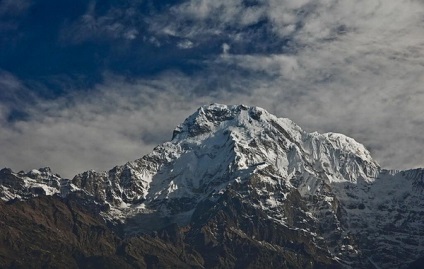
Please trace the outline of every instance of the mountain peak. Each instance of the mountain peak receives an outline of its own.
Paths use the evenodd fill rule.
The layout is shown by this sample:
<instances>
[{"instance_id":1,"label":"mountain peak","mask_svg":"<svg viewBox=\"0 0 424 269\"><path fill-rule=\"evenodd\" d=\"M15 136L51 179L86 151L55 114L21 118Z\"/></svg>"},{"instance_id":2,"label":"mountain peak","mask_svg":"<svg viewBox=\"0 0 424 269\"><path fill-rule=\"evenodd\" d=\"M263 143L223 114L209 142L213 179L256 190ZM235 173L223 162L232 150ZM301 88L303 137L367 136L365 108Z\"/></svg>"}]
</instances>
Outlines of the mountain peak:
<instances>
[{"instance_id":1,"label":"mountain peak","mask_svg":"<svg viewBox=\"0 0 424 269\"><path fill-rule=\"evenodd\" d=\"M301 131L300 127L295 124L289 119L279 118L269 113L263 108L253 106L251 107L242 104L240 105L226 105L213 103L215 104L206 105L201 107L174 130L173 139L181 140L186 138L199 136L213 132L220 128L241 127L245 129L263 127L272 124L278 121L281 128L297 129L297 131Z\"/></svg>"},{"instance_id":2,"label":"mountain peak","mask_svg":"<svg viewBox=\"0 0 424 269\"><path fill-rule=\"evenodd\" d=\"M233 105L211 104L200 108L175 129L172 142L174 145L185 144L189 141L199 144L206 140L211 141L211 136L216 143L223 143L216 139L218 134L223 134L221 140L231 139L240 152L236 153L247 164L266 162L272 163L276 161L274 156L285 159L284 164L291 163L298 165L301 158L306 167L320 167L334 180L344 179L355 180L360 177L369 180L374 177L379 166L372 158L369 152L364 146L353 139L344 135L336 133L320 134L316 132L308 133L302 130L299 126L289 119L276 117L260 107L251 107L244 105ZM299 159L291 160L287 156L290 151L295 152ZM279 170L286 165L279 165ZM249 151L252 157L246 156ZM351 170L357 171L351 174Z\"/></svg>"},{"instance_id":3,"label":"mountain peak","mask_svg":"<svg viewBox=\"0 0 424 269\"><path fill-rule=\"evenodd\" d=\"M343 134L330 132L322 135L327 138L329 142L333 144L334 146L349 152L356 155L362 159L367 161L372 162L378 165L372 158L371 154L370 153L363 144L362 144L358 142L354 139Z\"/></svg>"}]
</instances>

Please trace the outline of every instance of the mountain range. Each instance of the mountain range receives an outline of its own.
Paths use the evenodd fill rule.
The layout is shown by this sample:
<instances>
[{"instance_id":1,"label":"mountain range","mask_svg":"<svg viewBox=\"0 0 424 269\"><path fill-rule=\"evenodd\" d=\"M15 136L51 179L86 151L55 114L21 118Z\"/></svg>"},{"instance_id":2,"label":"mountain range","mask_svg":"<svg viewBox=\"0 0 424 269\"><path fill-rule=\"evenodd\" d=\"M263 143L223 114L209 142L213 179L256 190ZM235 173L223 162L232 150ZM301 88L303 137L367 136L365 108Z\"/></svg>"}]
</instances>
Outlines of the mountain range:
<instances>
[{"instance_id":1,"label":"mountain range","mask_svg":"<svg viewBox=\"0 0 424 269\"><path fill-rule=\"evenodd\" d=\"M69 179L62 178L46 167L25 172L16 172L6 168L0 170L0 268L288 268L420 268L424 255L424 169L412 169L403 171L384 169L375 161L364 146L343 134L306 132L289 119L276 117L262 108L234 105L211 104L200 108L175 129L171 140L154 148L152 152L138 159L104 172L88 171Z\"/></svg>"}]
</instances>

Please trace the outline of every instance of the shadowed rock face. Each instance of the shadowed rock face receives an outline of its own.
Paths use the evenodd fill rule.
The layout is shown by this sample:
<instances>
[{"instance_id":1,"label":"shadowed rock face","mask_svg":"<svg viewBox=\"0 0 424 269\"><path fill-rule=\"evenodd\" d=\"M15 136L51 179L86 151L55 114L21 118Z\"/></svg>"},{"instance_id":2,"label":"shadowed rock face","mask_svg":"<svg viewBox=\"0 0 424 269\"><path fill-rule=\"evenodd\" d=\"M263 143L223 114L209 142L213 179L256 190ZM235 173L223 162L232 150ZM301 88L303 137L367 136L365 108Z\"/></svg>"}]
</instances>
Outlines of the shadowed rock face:
<instances>
[{"instance_id":1,"label":"shadowed rock face","mask_svg":"<svg viewBox=\"0 0 424 269\"><path fill-rule=\"evenodd\" d=\"M158 237L140 236L123 239L107 226L101 218L86 211L74 200L64 200L57 197L42 196L23 202L6 203L0 200L0 268L173 268L192 268L201 267L197 259L202 261L198 254L181 255L182 246L175 245Z\"/></svg>"},{"instance_id":2,"label":"shadowed rock face","mask_svg":"<svg viewBox=\"0 0 424 269\"><path fill-rule=\"evenodd\" d=\"M120 236L116 227L108 227L101 218L83 209L77 200L56 197L42 196L25 201L11 202L0 202L0 268L7 268L264 268L264 265L271 265L280 268L341 268L327 253L309 243L310 238L295 231L285 230L269 221L262 220L260 211L255 220L247 220L241 215L253 209L228 193L216 205L208 204L199 205L191 226L183 227L173 224L150 235L137 235L124 238Z\"/></svg>"},{"instance_id":3,"label":"shadowed rock face","mask_svg":"<svg viewBox=\"0 0 424 269\"><path fill-rule=\"evenodd\" d=\"M267 218L266 214L249 203L242 201L235 191L229 190L215 203L207 203L200 205L194 213L192 220L192 225L186 236L187 240L204 258L206 268L262 268L266 267L273 268L342 268L341 264L337 263L326 249L325 244L320 247L315 244L314 239L311 235L299 230L291 229L286 226L282 226L272 220Z\"/></svg>"},{"instance_id":4,"label":"shadowed rock face","mask_svg":"<svg viewBox=\"0 0 424 269\"><path fill-rule=\"evenodd\" d=\"M22 268L31 267L35 268L50 267L63 267L68 266L75 269L87 256L111 256L115 251L117 239L99 220L87 214L71 202L66 202L54 197L43 196L23 202L7 203L1 202L0 206L1 224L1 267Z\"/></svg>"}]
</instances>

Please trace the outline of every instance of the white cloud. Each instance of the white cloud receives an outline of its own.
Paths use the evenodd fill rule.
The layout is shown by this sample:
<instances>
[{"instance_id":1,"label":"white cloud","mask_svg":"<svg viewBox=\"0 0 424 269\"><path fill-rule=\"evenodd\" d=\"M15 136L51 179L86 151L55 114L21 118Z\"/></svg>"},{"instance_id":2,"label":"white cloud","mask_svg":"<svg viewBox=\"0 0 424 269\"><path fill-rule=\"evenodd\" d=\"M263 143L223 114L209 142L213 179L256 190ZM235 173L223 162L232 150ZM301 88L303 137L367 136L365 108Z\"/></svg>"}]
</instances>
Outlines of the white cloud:
<instances>
[{"instance_id":1,"label":"white cloud","mask_svg":"<svg viewBox=\"0 0 424 269\"><path fill-rule=\"evenodd\" d=\"M184 40L180 42L177 45L178 48L183 49L188 49L193 48L194 44L189 40Z\"/></svg>"},{"instance_id":2,"label":"white cloud","mask_svg":"<svg viewBox=\"0 0 424 269\"><path fill-rule=\"evenodd\" d=\"M382 2L378 0L341 1L335 0L273 0L267 1L259 0L253 5L249 5L243 0L219 0L215 1L201 0L191 0L171 8L169 13L159 15L156 20L151 20L151 25L153 32L161 32L165 34L171 32L176 36L187 37L196 37L223 33L230 28L235 28L243 31L245 27L266 20L274 32L281 37L289 37L303 45L311 45L315 42L334 39L344 34L353 32L358 34L368 42L373 39L377 42L388 38L392 39L391 35L394 31L400 34L409 28L416 29L422 26L423 2L416 0L406 0L402 1L390 0Z\"/></svg>"},{"instance_id":3,"label":"white cloud","mask_svg":"<svg viewBox=\"0 0 424 269\"><path fill-rule=\"evenodd\" d=\"M11 92L15 92L23 87L22 83L14 76L10 73L2 70L0 68L0 87L2 88L2 92L6 92L4 91Z\"/></svg>"},{"instance_id":4,"label":"white cloud","mask_svg":"<svg viewBox=\"0 0 424 269\"><path fill-rule=\"evenodd\" d=\"M299 65L298 58L290 55L278 54L273 54L264 56L252 55L226 55L229 47L225 50L223 45L224 57L222 57L216 62L230 63L237 66L254 71L259 72L263 72L271 75L284 77L286 79L295 80L301 78L304 74L305 70L303 70Z\"/></svg>"},{"instance_id":5,"label":"white cloud","mask_svg":"<svg viewBox=\"0 0 424 269\"><path fill-rule=\"evenodd\" d=\"M227 55L229 52L231 48L230 45L226 44L228 43L223 43L222 46L222 54Z\"/></svg>"},{"instance_id":6,"label":"white cloud","mask_svg":"<svg viewBox=\"0 0 424 269\"><path fill-rule=\"evenodd\" d=\"M206 0L194 1L186 1L179 5L173 6L168 13L158 14L156 18L149 20L150 24L150 29L153 33L158 34L177 36L185 38L198 38L209 35L214 36L227 34L228 27L240 29L255 24L265 17L266 8L263 4L247 6L243 0L229 0L231 1L221 0L212 1Z\"/></svg>"}]
</instances>

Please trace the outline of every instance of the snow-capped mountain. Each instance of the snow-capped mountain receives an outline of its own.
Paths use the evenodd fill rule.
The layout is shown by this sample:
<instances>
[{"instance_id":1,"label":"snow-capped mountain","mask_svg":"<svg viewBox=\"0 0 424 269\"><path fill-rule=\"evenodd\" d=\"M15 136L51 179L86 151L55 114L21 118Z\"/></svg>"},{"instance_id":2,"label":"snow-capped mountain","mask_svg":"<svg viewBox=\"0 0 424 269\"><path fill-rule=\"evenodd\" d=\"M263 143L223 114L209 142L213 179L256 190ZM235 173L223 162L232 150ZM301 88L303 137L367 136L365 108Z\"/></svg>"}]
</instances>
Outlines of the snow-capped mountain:
<instances>
[{"instance_id":1,"label":"snow-capped mountain","mask_svg":"<svg viewBox=\"0 0 424 269\"><path fill-rule=\"evenodd\" d=\"M24 199L39 195L52 195L60 192L61 181L64 182L59 175L53 173L49 167L44 167L46 168L34 169L26 173L22 171L15 173L10 169L6 168L0 170L0 198L7 201L13 199Z\"/></svg>"},{"instance_id":2,"label":"snow-capped mountain","mask_svg":"<svg viewBox=\"0 0 424 269\"><path fill-rule=\"evenodd\" d=\"M127 236L144 232L156 231L173 223L190 228L186 235L187 240L202 236L203 243L211 248L220 244L233 246L223 234L231 234L238 238L248 238L250 243L283 255L289 265L301 268L373 268L401 268L424 255L424 204L423 200L424 180L424 170L395 171L382 169L373 159L365 147L346 135L332 133L307 133L289 119L279 118L258 107L234 106L214 104L200 108L175 129L172 140L157 147L149 154L139 159L114 168L107 172L90 171L77 175L69 181L52 174L49 169L33 170L26 174L3 169L0 177L2 188L1 197L5 200L16 198L24 199L33 195L59 193L63 198L72 193L107 207L101 214L106 219L120 226ZM298 254L304 258L296 258Z\"/></svg>"}]
</instances>

